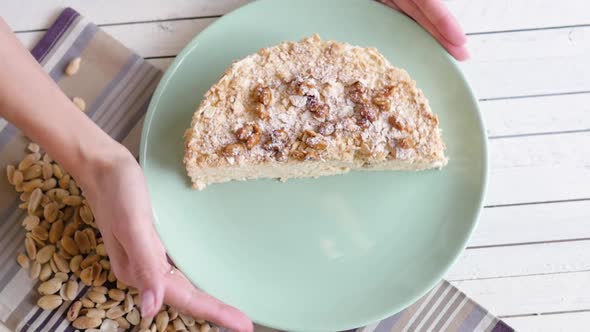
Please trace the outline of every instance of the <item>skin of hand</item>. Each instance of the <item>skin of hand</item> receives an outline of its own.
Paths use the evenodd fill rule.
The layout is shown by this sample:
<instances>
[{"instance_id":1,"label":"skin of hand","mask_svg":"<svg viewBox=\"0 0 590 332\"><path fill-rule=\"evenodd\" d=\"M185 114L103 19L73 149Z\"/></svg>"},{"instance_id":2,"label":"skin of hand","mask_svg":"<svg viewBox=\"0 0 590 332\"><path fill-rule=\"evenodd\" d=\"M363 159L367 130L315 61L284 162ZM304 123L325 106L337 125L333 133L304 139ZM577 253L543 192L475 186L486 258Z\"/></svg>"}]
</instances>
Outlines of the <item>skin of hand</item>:
<instances>
[{"instance_id":1,"label":"skin of hand","mask_svg":"<svg viewBox=\"0 0 590 332\"><path fill-rule=\"evenodd\" d=\"M239 332L253 332L253 324L243 313L196 289L180 271L173 269L168 262L165 250L152 224L152 209L145 179L142 170L131 153L99 128L66 97L30 54L18 41L5 22L0 18L0 115L19 128L64 167L79 183L93 210L116 276L125 283L139 289L141 297L141 311L144 316L154 316L159 310L163 302L173 306L181 312L198 318L205 319Z\"/></svg>"},{"instance_id":2,"label":"skin of hand","mask_svg":"<svg viewBox=\"0 0 590 332\"><path fill-rule=\"evenodd\" d=\"M457 21L441 0L379 0L383 3L391 7L404 13L412 18L425 29L454 57L459 61L463 61L469 59L469 54L465 45L467 41L465 34Z\"/></svg>"}]
</instances>

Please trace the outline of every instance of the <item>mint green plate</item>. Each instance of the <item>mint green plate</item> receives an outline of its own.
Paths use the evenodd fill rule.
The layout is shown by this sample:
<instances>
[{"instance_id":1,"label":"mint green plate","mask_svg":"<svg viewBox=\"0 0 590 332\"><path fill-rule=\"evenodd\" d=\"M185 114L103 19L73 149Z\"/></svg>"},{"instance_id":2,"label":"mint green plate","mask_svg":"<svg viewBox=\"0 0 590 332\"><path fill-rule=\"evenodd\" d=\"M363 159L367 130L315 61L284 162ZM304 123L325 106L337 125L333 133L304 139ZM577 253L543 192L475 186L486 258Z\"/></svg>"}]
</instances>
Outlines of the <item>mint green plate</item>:
<instances>
[{"instance_id":1,"label":"mint green plate","mask_svg":"<svg viewBox=\"0 0 590 332\"><path fill-rule=\"evenodd\" d=\"M435 285L463 249L481 208L487 173L486 137L476 100L458 66L430 36L411 20L371 0L261 0L245 6L218 20L187 45L167 71L152 99L144 126L140 156L153 202L156 227L172 259L189 278L207 292L241 309L257 323L290 331L337 331L364 325L396 313L412 303ZM264 180L213 185L201 192L192 190L182 164L184 131L204 93L233 61L285 40L298 40L316 32L326 39L334 39L358 45L376 47L396 66L406 69L424 91L440 121L450 163L442 171L410 172L355 172L341 176L280 182Z\"/></svg>"}]
</instances>

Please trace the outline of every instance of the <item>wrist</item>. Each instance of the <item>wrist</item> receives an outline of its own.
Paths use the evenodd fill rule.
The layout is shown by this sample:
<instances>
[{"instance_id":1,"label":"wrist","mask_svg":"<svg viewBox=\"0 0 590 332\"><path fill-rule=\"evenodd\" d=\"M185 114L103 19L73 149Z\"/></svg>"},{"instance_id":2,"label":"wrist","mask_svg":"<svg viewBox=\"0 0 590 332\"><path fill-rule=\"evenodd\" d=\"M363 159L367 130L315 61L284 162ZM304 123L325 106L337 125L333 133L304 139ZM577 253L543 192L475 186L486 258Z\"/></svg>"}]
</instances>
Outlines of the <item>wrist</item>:
<instances>
[{"instance_id":1,"label":"wrist","mask_svg":"<svg viewBox=\"0 0 590 332\"><path fill-rule=\"evenodd\" d=\"M108 142L93 141L85 143L83 142L77 146L68 163L70 167L66 167L83 189L97 188L109 173L117 169L125 167L131 164L137 164L136 160L130 152L122 145L107 136Z\"/></svg>"}]
</instances>

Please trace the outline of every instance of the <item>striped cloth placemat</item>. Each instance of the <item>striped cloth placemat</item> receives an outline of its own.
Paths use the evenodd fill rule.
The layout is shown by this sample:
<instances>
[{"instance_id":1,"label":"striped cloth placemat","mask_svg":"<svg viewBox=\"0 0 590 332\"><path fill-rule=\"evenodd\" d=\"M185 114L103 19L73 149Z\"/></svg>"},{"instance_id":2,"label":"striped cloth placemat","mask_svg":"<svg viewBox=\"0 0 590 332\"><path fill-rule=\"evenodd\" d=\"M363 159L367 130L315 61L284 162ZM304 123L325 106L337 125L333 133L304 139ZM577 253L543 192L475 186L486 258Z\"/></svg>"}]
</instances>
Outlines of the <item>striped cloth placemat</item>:
<instances>
[{"instance_id":1,"label":"striped cloth placemat","mask_svg":"<svg viewBox=\"0 0 590 332\"><path fill-rule=\"evenodd\" d=\"M86 114L111 136L121 142L137 157L143 117L152 94L162 74L160 71L94 25L71 8L66 8L32 51L33 55L67 95L82 97L87 103ZM17 207L20 202L18 196L3 175L0 179L0 322L11 331L75 331L64 318L70 302L52 311L41 311L35 304L38 297L37 286L17 264L15 258L18 253L23 251L25 233L20 224L25 214ZM475 331L490 332L513 331L510 327L473 301L448 282L442 281L421 299L403 311L382 321L351 331L364 332L423 331ZM18 162L24 155L27 140L15 127L0 118L0 167ZM79 56L84 60L80 70L75 76L64 76L64 69L70 60ZM256 327L260 331L274 331L263 327ZM84 292L82 287L79 296Z\"/></svg>"}]
</instances>

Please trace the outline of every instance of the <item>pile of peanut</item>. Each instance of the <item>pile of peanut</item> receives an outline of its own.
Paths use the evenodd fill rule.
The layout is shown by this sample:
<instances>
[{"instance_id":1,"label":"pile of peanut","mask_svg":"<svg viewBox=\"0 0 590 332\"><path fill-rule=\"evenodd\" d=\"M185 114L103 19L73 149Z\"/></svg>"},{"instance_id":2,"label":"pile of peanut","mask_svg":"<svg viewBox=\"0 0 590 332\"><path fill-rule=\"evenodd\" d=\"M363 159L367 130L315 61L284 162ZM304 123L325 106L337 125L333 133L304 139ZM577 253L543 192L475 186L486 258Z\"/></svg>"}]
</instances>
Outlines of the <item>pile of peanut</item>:
<instances>
[{"instance_id":1,"label":"pile of peanut","mask_svg":"<svg viewBox=\"0 0 590 332\"><path fill-rule=\"evenodd\" d=\"M36 305L45 310L54 310L65 302L69 303L67 318L75 328L89 332L114 332L122 329L127 330L137 326L136 330L143 332L183 331L216 332L219 328L210 326L207 322L189 317L168 306L163 306L155 318L142 318L139 309L140 300L138 290L117 280L113 271L91 209L78 186L72 177L46 154L42 154L38 145L31 142L28 146L29 154L17 165L7 165L8 182L20 193L22 203L18 206L28 213L21 224L27 232L24 243L25 253L19 253L17 257L18 264L29 272L29 276L40 281L38 291L40 296ZM79 293L80 283L91 287L85 294Z\"/></svg>"}]
</instances>

